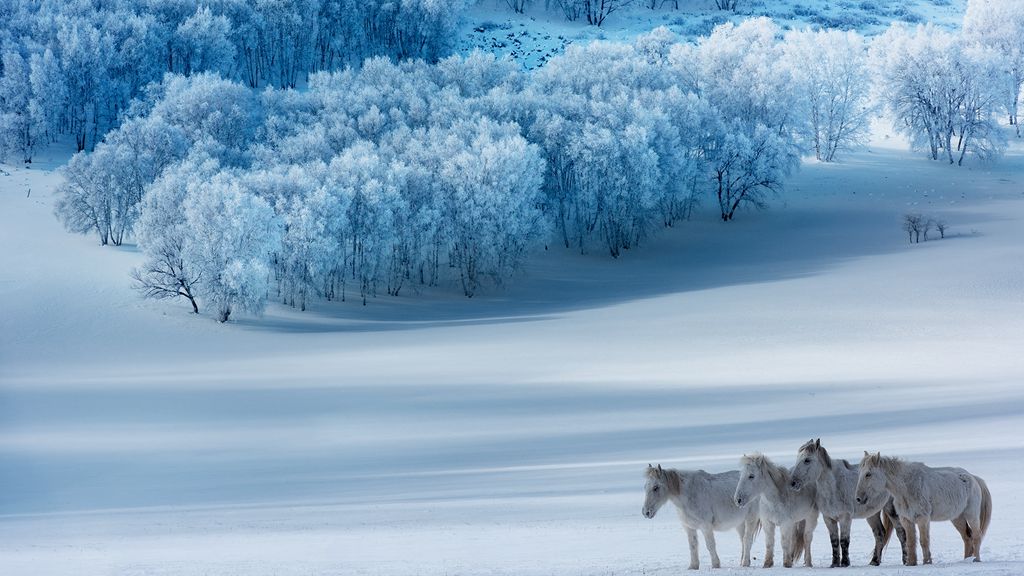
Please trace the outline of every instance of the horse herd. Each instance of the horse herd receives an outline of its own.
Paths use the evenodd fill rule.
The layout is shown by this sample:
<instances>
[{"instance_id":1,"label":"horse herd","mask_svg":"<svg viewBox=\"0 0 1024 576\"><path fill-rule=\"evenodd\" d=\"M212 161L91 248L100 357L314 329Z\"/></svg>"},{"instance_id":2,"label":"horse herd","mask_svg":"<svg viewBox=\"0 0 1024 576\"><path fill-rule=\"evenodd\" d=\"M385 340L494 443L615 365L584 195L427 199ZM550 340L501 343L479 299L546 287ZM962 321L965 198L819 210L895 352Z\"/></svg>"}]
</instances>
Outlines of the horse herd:
<instances>
[{"instance_id":1,"label":"horse herd","mask_svg":"<svg viewBox=\"0 0 1024 576\"><path fill-rule=\"evenodd\" d=\"M721 567L713 532L735 529L741 538L741 566L750 566L752 543L761 526L765 532L764 568L774 566L775 528L779 527L784 566L791 567L802 553L805 566L812 566L811 543L820 512L828 529L832 548L832 567L849 566L850 527L854 518L866 518L875 540L870 565L880 565L883 550L895 530L903 548L903 565L917 565L918 531L924 564L931 563L929 528L931 521L951 521L964 541L964 557L980 561L980 547L991 517L992 498L984 480L960 468L936 467L866 452L859 465L831 458L818 439L809 441L799 448L795 466L789 469L758 453L740 459L740 470L716 474L647 466L643 516L652 519L665 502L671 500L677 507L688 538L691 570L699 568L698 531L703 533L713 568Z\"/></svg>"}]
</instances>

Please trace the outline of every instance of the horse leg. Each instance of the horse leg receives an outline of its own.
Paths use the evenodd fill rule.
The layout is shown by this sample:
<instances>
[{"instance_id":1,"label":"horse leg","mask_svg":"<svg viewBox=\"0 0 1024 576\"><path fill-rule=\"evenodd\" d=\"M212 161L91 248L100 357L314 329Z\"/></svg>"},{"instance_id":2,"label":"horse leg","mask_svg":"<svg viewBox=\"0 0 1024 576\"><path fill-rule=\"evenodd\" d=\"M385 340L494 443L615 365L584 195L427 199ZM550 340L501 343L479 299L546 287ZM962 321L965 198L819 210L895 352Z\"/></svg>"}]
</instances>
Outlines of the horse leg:
<instances>
[{"instance_id":1,"label":"horse leg","mask_svg":"<svg viewBox=\"0 0 1024 576\"><path fill-rule=\"evenodd\" d=\"M875 545L870 565L875 566L880 565L882 554L888 535L880 513L875 513L866 518L875 540Z\"/></svg>"},{"instance_id":2,"label":"horse leg","mask_svg":"<svg viewBox=\"0 0 1024 576\"><path fill-rule=\"evenodd\" d=\"M792 567L794 554L795 542L794 534L797 526L784 524L780 526L781 545L783 554L783 566L787 568Z\"/></svg>"},{"instance_id":3,"label":"horse leg","mask_svg":"<svg viewBox=\"0 0 1024 576\"><path fill-rule=\"evenodd\" d=\"M840 535L841 557L841 567L850 567L849 549L851 529L852 527L852 516L846 515L840 519Z\"/></svg>"},{"instance_id":4,"label":"horse leg","mask_svg":"<svg viewBox=\"0 0 1024 576\"><path fill-rule=\"evenodd\" d=\"M691 528L687 526L686 529L690 553L690 563L687 569L694 570L699 569L699 546L698 537L696 529Z\"/></svg>"},{"instance_id":5,"label":"horse leg","mask_svg":"<svg viewBox=\"0 0 1024 576\"><path fill-rule=\"evenodd\" d=\"M808 517L801 524L803 525L802 532L802 539L804 558L804 565L807 567L813 567L812 552L812 543L814 531L816 527L818 513L815 509L813 516ZM801 534L799 531L794 533L794 538L799 538Z\"/></svg>"},{"instance_id":6,"label":"horse leg","mask_svg":"<svg viewBox=\"0 0 1024 576\"><path fill-rule=\"evenodd\" d=\"M973 540L966 519L962 516L952 519L952 523L961 537L964 545L964 557L965 559L973 555Z\"/></svg>"},{"instance_id":7,"label":"horse leg","mask_svg":"<svg viewBox=\"0 0 1024 576\"><path fill-rule=\"evenodd\" d=\"M908 540L907 532L902 522L897 515L892 522L898 539L900 541L901 549L901 559L903 564L907 565L909 561L907 540Z\"/></svg>"},{"instance_id":8,"label":"horse leg","mask_svg":"<svg viewBox=\"0 0 1024 576\"><path fill-rule=\"evenodd\" d=\"M828 530L832 549L832 562L831 567L838 567L840 564L840 554L839 537L838 524L834 518L825 517L824 521Z\"/></svg>"},{"instance_id":9,"label":"horse leg","mask_svg":"<svg viewBox=\"0 0 1024 576\"><path fill-rule=\"evenodd\" d=\"M920 540L923 558L922 564L931 564L932 560L930 550L930 519L927 517L923 517L919 519L917 523L920 534Z\"/></svg>"},{"instance_id":10,"label":"horse leg","mask_svg":"<svg viewBox=\"0 0 1024 576\"><path fill-rule=\"evenodd\" d=\"M736 529L741 545L741 554L740 565L743 566L749 565L749 560L747 556L746 545L746 523L744 522L737 526Z\"/></svg>"},{"instance_id":11,"label":"horse leg","mask_svg":"<svg viewBox=\"0 0 1024 576\"><path fill-rule=\"evenodd\" d=\"M904 564L908 566L917 566L917 539L916 528L914 522L908 518L901 516L900 521L906 534L906 559Z\"/></svg>"},{"instance_id":12,"label":"horse leg","mask_svg":"<svg viewBox=\"0 0 1024 576\"><path fill-rule=\"evenodd\" d=\"M721 567L719 555L717 554L715 536L712 527L708 527L703 530L706 546L711 557L712 564L712 568L719 568Z\"/></svg>"},{"instance_id":13,"label":"horse leg","mask_svg":"<svg viewBox=\"0 0 1024 576\"><path fill-rule=\"evenodd\" d=\"M765 557L763 567L766 568L770 568L774 566L775 527L775 524L769 521L764 522L765 540Z\"/></svg>"},{"instance_id":14,"label":"horse leg","mask_svg":"<svg viewBox=\"0 0 1024 576\"><path fill-rule=\"evenodd\" d=\"M971 554L974 558L974 562L981 562L980 553L980 549L983 536L981 526L980 515L969 519L965 519L967 526L966 531L971 540Z\"/></svg>"},{"instance_id":15,"label":"horse leg","mask_svg":"<svg viewBox=\"0 0 1024 576\"><path fill-rule=\"evenodd\" d=\"M893 498L891 498L884 507L881 513L885 515L885 519L895 532L899 541L901 546L902 560L903 565L908 565L907 534L902 522L894 506ZM887 542L891 535L887 533L884 540L883 547Z\"/></svg>"},{"instance_id":16,"label":"horse leg","mask_svg":"<svg viewBox=\"0 0 1024 576\"><path fill-rule=\"evenodd\" d=\"M760 523L757 518L745 521L743 525L738 529L741 533L742 548L741 553L741 567L749 567L751 564L751 551L755 534Z\"/></svg>"}]
</instances>

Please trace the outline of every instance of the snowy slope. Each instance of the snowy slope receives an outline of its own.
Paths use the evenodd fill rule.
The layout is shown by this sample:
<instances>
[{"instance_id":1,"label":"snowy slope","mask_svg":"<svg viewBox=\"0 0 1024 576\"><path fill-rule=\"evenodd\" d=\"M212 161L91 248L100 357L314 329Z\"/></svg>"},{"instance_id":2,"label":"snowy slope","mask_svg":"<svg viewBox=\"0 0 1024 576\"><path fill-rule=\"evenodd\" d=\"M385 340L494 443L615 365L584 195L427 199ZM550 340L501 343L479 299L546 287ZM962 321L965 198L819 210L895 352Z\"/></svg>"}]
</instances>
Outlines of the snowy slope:
<instances>
[{"instance_id":1,"label":"snowy slope","mask_svg":"<svg viewBox=\"0 0 1024 576\"><path fill-rule=\"evenodd\" d=\"M921 159L880 129L872 148L835 165L808 163L773 208L724 225L705 213L615 261L553 249L534 257L522 278L506 291L468 300L443 292L356 304L323 305L305 314L273 305L265 317L224 325L188 314L185 304L141 301L130 289L126 270L141 258L133 248L99 248L91 238L66 235L51 215L54 173L4 165L0 180L0 470L0 564L3 574L669 574L685 566L685 541L669 508L652 521L641 518L642 471L647 462L720 470L734 467L740 454L759 449L788 464L800 443L815 435L838 457L856 458L864 448L968 468L988 480L997 506L981 565L959 563L960 540L948 524L932 530L937 565L916 571L941 574L1021 574L1024 556L1019 550L1024 416L1024 364L1018 360L1024 341L1024 146L1017 142L997 166L951 167ZM943 217L952 225L946 240L908 246L899 227L900 215L910 210ZM870 538L860 521L854 535L855 574L907 574L890 548L884 569L866 569ZM737 565L737 538L726 533L718 545L726 566ZM821 526L814 547L816 563L828 565L827 537Z\"/></svg>"},{"instance_id":2,"label":"snowy slope","mask_svg":"<svg viewBox=\"0 0 1024 576\"><path fill-rule=\"evenodd\" d=\"M834 1L816 0L741 1L736 13L715 9L712 0L681 0L677 10L672 1L660 2L657 9L646 8L647 2L637 1L611 14L600 28L586 24L585 20L567 21L554 2L533 2L524 14L515 14L503 0L483 0L470 8L457 50L464 55L476 50L494 53L521 63L526 70L543 66L551 56L559 54L570 44L604 40L630 42L638 35L663 25L682 39L692 41L709 34L714 27L728 21L737 22L750 17L764 16L772 18L784 29L809 27L851 29L870 35L881 33L893 22L919 23L926 22L953 29L960 28L967 0Z\"/></svg>"}]
</instances>

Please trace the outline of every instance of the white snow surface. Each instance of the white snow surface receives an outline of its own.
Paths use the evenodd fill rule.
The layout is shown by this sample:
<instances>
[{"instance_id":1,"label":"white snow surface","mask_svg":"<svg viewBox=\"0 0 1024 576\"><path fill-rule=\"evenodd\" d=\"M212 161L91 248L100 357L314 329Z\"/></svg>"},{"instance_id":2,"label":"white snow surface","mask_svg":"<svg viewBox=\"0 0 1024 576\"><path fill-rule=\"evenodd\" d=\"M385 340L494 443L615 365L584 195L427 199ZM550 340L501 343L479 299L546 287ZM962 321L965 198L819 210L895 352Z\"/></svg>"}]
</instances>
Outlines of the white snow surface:
<instances>
[{"instance_id":1,"label":"white snow surface","mask_svg":"<svg viewBox=\"0 0 1024 576\"><path fill-rule=\"evenodd\" d=\"M905 569L893 542L880 569L866 566L872 541L862 520L854 524L851 574L1019 575L1023 573L1024 481L1024 146L1016 140L1003 162L958 168L926 160L880 128L870 148L833 165L807 162L770 209L720 224L709 209L614 260L600 254L582 256L555 246L534 256L520 279L504 290L465 300L453 289L378 300L317 305L305 314L274 304L263 318L244 317L226 325L189 313L186 303L142 301L131 289L127 271L142 259L135 247L102 248L90 237L68 235L52 215L55 166L65 155L25 167L0 164L0 573L6 576L91 575L571 575L680 573L688 561L684 534L668 506L652 521L641 517L643 470L648 462L683 468L732 469L742 453L759 450L790 466L800 443L817 436L835 457L858 460L864 449L968 469L988 480L996 508L980 564L962 562L959 537L947 522L932 528L934 566ZM910 246L899 225L908 210L949 220L948 238ZM718 537L725 574L738 573L738 538L731 532ZM816 566L828 566L831 551L821 523L813 547Z\"/></svg>"}]
</instances>

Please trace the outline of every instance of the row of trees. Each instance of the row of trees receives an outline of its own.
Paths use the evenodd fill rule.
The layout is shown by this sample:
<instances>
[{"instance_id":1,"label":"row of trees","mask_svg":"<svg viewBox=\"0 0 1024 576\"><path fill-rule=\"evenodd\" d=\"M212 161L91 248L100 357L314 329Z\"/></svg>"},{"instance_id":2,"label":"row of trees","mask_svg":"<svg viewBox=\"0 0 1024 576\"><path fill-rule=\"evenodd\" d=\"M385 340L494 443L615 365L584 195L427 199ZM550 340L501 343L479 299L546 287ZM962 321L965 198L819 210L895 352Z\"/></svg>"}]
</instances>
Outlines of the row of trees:
<instances>
[{"instance_id":1,"label":"row of trees","mask_svg":"<svg viewBox=\"0 0 1024 576\"><path fill-rule=\"evenodd\" d=\"M166 72L188 75L211 71L254 88L260 86L295 87L313 72L359 64L365 57L377 55L435 61L449 53L468 0L153 0L10 0L0 3L0 154L19 154L24 161L30 161L35 150L64 134L74 135L79 150L92 149L108 130L117 126L123 113L150 83L159 82Z\"/></svg>"},{"instance_id":2,"label":"row of trees","mask_svg":"<svg viewBox=\"0 0 1024 576\"><path fill-rule=\"evenodd\" d=\"M1000 101L992 98L975 107L975 124L966 121L971 98L942 109L953 132L925 132L940 124L926 116L936 108L896 107L893 93L932 94L934 74L888 74L921 57L915 50L949 37L933 28L894 28L869 49L860 35L833 31L782 31L768 19L721 26L695 44L681 44L664 28L638 38L633 44L599 43L571 48L539 71L525 74L513 64L481 53L438 61L369 59L360 68L312 75L307 90L271 89L260 92L212 73L167 76L128 108L124 122L90 153L80 153L69 162L57 212L69 230L97 234L102 244L136 238L149 258L134 275L139 288L153 297L181 297L210 308L224 321L236 310L259 312L269 297L303 309L312 299L346 299L454 282L468 296L513 277L530 250L554 241L585 252L596 248L616 256L644 241L655 230L687 217L695 204L710 194L723 221L732 220L745 207L764 207L779 193L803 154L813 150L823 162L862 143L871 111L871 81L909 135L945 153L956 143L961 154L999 152L993 114ZM985 88L978 71L1000 72L963 57L954 68L969 87ZM942 43L941 54L961 53ZM987 49L961 46L963 54Z\"/></svg>"},{"instance_id":3,"label":"row of trees","mask_svg":"<svg viewBox=\"0 0 1024 576\"><path fill-rule=\"evenodd\" d=\"M681 44L661 28L631 45L600 43L571 49L540 72L526 75L512 64L484 54L438 62L369 60L359 69L313 75L307 91L269 90L257 94L244 85L209 73L169 76L132 106L124 122L90 153L78 153L69 164L56 212L71 231L95 233L104 244L137 237L150 260L135 273L139 287L151 296L180 296L212 306L223 321L235 310L258 310L269 294L303 309L311 298L336 299L355 291L363 300L380 292L395 294L407 287L456 282L467 296L513 276L530 250L553 239L584 252L599 247L614 256L639 244L657 228L677 222L708 191L718 200L723 220L731 220L743 206L763 207L797 165L811 128L809 107L777 27L767 19L722 26L696 46ZM807 43L827 47L833 41L824 33L811 33ZM834 149L844 146L823 135Z\"/></svg>"}]
</instances>

